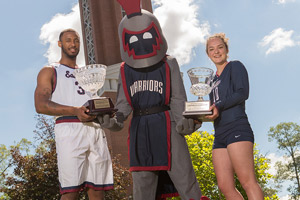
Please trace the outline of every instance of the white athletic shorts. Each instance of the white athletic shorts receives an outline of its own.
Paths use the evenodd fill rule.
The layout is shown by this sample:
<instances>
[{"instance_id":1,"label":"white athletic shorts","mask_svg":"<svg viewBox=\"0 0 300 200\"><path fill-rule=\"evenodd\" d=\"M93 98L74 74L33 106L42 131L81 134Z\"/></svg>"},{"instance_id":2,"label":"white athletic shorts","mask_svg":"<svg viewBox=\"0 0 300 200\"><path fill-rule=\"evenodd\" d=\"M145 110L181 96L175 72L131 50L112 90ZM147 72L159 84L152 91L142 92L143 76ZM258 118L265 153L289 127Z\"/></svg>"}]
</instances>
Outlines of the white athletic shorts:
<instances>
[{"instance_id":1,"label":"white athletic shorts","mask_svg":"<svg viewBox=\"0 0 300 200\"><path fill-rule=\"evenodd\" d=\"M92 122L86 123L76 122L72 122L65 120L57 120L55 127L55 136L59 175L60 189L61 194L72 192L77 192L86 187L96 190L108 190L113 189L113 174L111 158L108 148L105 133L101 128L100 125Z\"/></svg>"}]
</instances>

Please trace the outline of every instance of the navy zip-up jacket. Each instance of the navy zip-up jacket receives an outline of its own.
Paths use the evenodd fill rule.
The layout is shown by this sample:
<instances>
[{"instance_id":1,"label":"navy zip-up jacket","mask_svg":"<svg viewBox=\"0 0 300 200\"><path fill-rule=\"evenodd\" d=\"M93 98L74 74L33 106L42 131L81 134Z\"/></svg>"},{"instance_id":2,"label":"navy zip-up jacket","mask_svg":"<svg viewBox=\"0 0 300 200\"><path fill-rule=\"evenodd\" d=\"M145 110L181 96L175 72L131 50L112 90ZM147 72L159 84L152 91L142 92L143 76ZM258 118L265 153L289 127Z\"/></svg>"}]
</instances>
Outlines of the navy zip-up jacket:
<instances>
[{"instance_id":1,"label":"navy zip-up jacket","mask_svg":"<svg viewBox=\"0 0 300 200\"><path fill-rule=\"evenodd\" d=\"M229 124L229 123L243 119L247 120L246 123L248 122L247 116L245 112L245 102L248 98L249 94L249 85L248 74L246 69L243 64L239 61L230 61L226 66L220 76L215 76L213 80L214 82L214 87L210 94L210 99L212 104L215 104L219 112L219 117L214 121L214 125L216 136L221 132L223 132L222 127Z\"/></svg>"}]
</instances>

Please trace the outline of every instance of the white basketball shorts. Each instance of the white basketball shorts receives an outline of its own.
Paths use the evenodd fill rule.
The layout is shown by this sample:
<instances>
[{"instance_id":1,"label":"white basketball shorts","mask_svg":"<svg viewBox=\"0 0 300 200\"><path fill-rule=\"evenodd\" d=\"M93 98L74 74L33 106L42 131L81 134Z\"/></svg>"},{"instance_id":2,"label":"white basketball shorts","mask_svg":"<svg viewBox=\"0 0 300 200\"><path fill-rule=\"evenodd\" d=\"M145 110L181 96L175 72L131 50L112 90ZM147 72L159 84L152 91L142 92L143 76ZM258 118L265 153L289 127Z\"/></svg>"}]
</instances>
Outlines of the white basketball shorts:
<instances>
[{"instance_id":1,"label":"white basketball shorts","mask_svg":"<svg viewBox=\"0 0 300 200\"><path fill-rule=\"evenodd\" d=\"M55 136L59 175L60 189L61 194L72 192L77 192L86 187L96 190L106 190L113 189L113 175L111 157L108 149L106 137L104 132L101 128L100 125L92 122L86 123L65 121L63 120L57 120L55 127Z\"/></svg>"}]
</instances>

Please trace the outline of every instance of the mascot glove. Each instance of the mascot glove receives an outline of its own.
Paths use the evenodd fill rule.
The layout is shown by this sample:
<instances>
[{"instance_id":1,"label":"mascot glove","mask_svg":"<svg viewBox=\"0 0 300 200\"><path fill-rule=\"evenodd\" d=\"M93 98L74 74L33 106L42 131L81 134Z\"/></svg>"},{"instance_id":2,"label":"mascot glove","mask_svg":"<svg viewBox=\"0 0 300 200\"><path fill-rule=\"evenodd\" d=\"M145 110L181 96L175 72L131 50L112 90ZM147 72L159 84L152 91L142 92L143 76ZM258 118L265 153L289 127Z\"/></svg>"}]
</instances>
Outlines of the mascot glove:
<instances>
[{"instance_id":1,"label":"mascot glove","mask_svg":"<svg viewBox=\"0 0 300 200\"><path fill-rule=\"evenodd\" d=\"M118 131L122 129L124 125L123 124L122 122L118 122L116 118L114 117L110 117L110 115L108 114L103 114L105 115L101 115L97 116L97 118L101 126L102 127L108 129L112 131Z\"/></svg>"},{"instance_id":2,"label":"mascot glove","mask_svg":"<svg viewBox=\"0 0 300 200\"><path fill-rule=\"evenodd\" d=\"M176 127L176 131L181 134L184 135L189 135L191 134L201 127L201 123L198 123L200 124L194 122L194 119L190 119L184 118L180 120Z\"/></svg>"}]
</instances>

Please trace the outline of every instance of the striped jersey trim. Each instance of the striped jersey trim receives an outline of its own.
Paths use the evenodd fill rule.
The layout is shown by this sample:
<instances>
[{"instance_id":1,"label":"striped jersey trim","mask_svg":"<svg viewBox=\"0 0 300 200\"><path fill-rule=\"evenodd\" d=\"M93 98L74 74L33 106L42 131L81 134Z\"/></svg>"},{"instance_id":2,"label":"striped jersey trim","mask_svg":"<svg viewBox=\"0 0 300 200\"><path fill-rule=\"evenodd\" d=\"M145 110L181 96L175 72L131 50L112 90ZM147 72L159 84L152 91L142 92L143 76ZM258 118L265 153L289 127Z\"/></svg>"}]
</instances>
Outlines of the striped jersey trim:
<instances>
[{"instance_id":1,"label":"striped jersey trim","mask_svg":"<svg viewBox=\"0 0 300 200\"><path fill-rule=\"evenodd\" d=\"M59 117L57 118L55 123L57 124L62 123L68 123L72 122L70 123L74 122L76 123L81 122L78 118L77 116L61 116L63 117Z\"/></svg>"},{"instance_id":2,"label":"striped jersey trim","mask_svg":"<svg viewBox=\"0 0 300 200\"><path fill-rule=\"evenodd\" d=\"M96 191L102 191L111 190L115 187L114 186L113 184L105 184L99 185L89 182L85 182L81 184L82 185L67 187L61 187L61 185L59 185L60 190L60 194L62 194L74 192L78 192L82 190L84 188L90 188Z\"/></svg>"}]
</instances>

